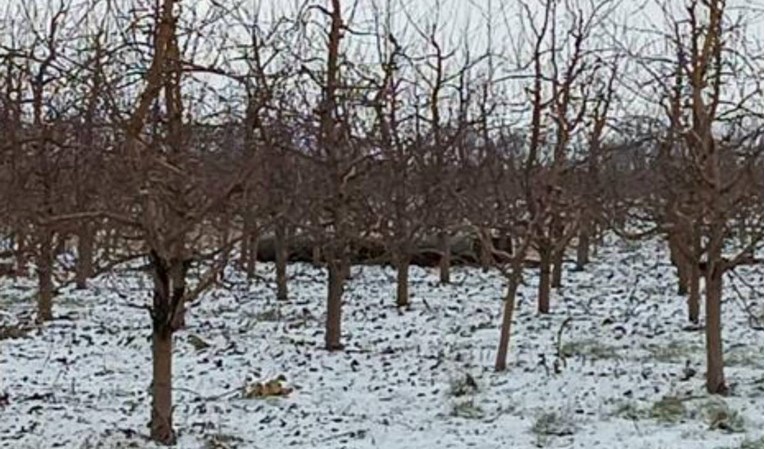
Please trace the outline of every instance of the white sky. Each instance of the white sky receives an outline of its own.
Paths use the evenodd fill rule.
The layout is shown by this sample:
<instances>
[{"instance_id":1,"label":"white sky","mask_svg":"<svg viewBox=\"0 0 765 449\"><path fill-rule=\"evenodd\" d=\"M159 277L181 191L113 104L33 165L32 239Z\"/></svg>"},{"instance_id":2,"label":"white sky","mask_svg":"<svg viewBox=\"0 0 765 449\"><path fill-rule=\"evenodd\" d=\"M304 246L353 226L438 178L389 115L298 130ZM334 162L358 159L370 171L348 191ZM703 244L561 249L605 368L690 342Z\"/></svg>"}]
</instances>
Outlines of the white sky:
<instances>
[{"instance_id":1,"label":"white sky","mask_svg":"<svg viewBox=\"0 0 765 449\"><path fill-rule=\"evenodd\" d=\"M528 20L523 5L528 5L538 24L542 13L540 0L480 0L359 0L355 2L343 0L346 18L353 16L349 26L354 32L369 33L375 28L375 11L392 10L390 24L396 39L414 56L431 53L424 38L418 34L418 30L426 32L432 26L436 26L438 39L445 52L456 51L446 72L463 62L466 48L473 58L485 52L489 41L498 57L493 60L499 76L529 72L518 68L527 63L531 45ZM621 0L614 3L617 7L600 18L601 25L590 45L614 47L614 41L646 56L668 55L665 43L645 45L656 38L655 31L667 32L670 23L683 15L684 0L665 0L671 11L667 15L656 0ZM727 0L729 17L744 16L746 32L733 47L741 51L754 51L759 54L754 67L742 66L724 94L731 99L740 97L762 83L763 4L749 0ZM238 4L245 10L261 10L260 23L266 30L275 18L283 16L294 17L304 2L300 0L182 0L185 16L191 17L192 9L200 19L213 4L229 7ZM77 5L99 0L0 0L0 12L5 8L6 14L0 15L0 43L8 45L14 21L18 21L21 2L41 8L40 29L45 30L48 16L43 5L64 1ZM355 62L376 62L375 39L369 36L350 35L344 42L344 49ZM624 87L632 87L640 81L640 70L634 64L623 67L625 74L618 79L623 84L622 97L630 109L652 108L649 104L637 100L635 94ZM220 59L222 40L206 40L201 53L209 55L198 60L203 63ZM522 99L527 82L519 80L506 83L503 90L513 99ZM230 41L246 37L240 28L216 25L215 35L227 34ZM575 4L587 11L602 0L559 0L561 12L566 4ZM311 44L319 52L324 23L309 28L314 37ZM112 2L141 8L153 4L154 0L112 0ZM82 32L92 20L70 27L69 33ZM222 89L221 80L214 77L203 77L218 89ZM314 10L308 17L312 20L320 20L321 14ZM558 31L562 36L566 15L560 12L562 20ZM308 3L327 6L330 2L316 0ZM760 95L755 107L762 108Z\"/></svg>"}]
</instances>

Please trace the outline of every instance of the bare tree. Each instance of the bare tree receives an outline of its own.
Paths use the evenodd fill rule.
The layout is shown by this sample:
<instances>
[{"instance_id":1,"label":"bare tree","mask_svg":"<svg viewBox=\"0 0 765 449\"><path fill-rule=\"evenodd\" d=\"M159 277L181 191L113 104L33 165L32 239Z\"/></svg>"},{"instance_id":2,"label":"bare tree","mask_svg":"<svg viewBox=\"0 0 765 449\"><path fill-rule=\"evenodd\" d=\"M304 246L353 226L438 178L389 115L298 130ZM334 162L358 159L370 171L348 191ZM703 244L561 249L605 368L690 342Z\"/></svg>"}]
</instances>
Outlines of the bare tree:
<instances>
[{"instance_id":1,"label":"bare tree","mask_svg":"<svg viewBox=\"0 0 765 449\"><path fill-rule=\"evenodd\" d=\"M591 82L600 84L595 89L593 101L589 108L586 119L590 122L586 128L586 139L587 151L586 174L579 182L584 198L581 221L577 235L576 268L581 271L589 261L594 228L598 226L602 215L599 206L602 200L600 193L599 170L605 155L603 141L609 118L613 112L616 87L616 78L623 67L620 63L621 55L617 53L608 60L600 59L607 68L607 72L596 71Z\"/></svg>"},{"instance_id":2,"label":"bare tree","mask_svg":"<svg viewBox=\"0 0 765 449\"><path fill-rule=\"evenodd\" d=\"M355 204L358 197L357 180L362 169L361 164L366 158L362 147L354 144L351 112L354 107L350 99L353 92L352 85L346 78L348 63L341 47L344 37L349 31L349 24L344 21L344 10L340 0L331 0L328 7L315 4L306 8L304 13L309 14L315 11L329 23L320 32L321 37L307 35L303 37L307 42L320 41L325 45L317 58L305 53L298 56L298 61L302 66L301 73L307 77L320 92L317 106L312 102L313 94L304 89L303 104L314 116L305 118L307 148L300 148L295 151L308 160L314 174L309 185L310 195L304 195L304 200L311 200L305 211L308 218L304 220L314 236L313 240L321 246L321 256L327 267L328 274L327 311L325 331L325 348L330 351L342 349L341 335L343 294L350 271L349 251L354 238L354 217L357 213Z\"/></svg>"},{"instance_id":3,"label":"bare tree","mask_svg":"<svg viewBox=\"0 0 765 449\"><path fill-rule=\"evenodd\" d=\"M185 303L199 295L216 281L234 241L224 242L224 246L210 252L215 258L209 269L200 275L195 283L188 283L189 270L204 259L199 248L206 218L220 209L251 173L253 157L247 157L239 167L228 167L228 177L204 171L210 165L194 136L195 130L188 117L192 110L184 108L182 85L185 73L197 70L195 45L181 45L179 35L180 10L177 0L165 0L152 11L151 59L147 70L141 78L143 86L123 121L120 117L116 99L109 99L118 128L125 138L120 154L124 162L126 189L131 193L133 214L123 217L124 222L136 230L148 256L153 285L152 301L149 310L152 321L152 358L153 362L152 389L151 438L159 443L172 444L175 440L172 418L172 335L184 325ZM213 23L220 10L211 8L209 17L185 25L198 27L200 23ZM93 215L102 216L104 211L96 211ZM201 28L194 36L204 35Z\"/></svg>"},{"instance_id":4,"label":"bare tree","mask_svg":"<svg viewBox=\"0 0 765 449\"><path fill-rule=\"evenodd\" d=\"M423 194L426 201L424 208L431 212L428 226L435 235L435 245L440 255L439 266L439 276L442 283L450 283L450 267L452 263L451 244L452 227L457 224L448 207L453 191L450 187L450 169L453 165L453 150L460 132L459 125L451 127L444 110L446 101L450 98L448 90L459 75L459 71L450 69L450 62L456 54L456 49L447 50L439 34L439 22L442 12L438 3L435 13L435 19L424 27L418 24L414 18L407 15L408 22L422 41L426 49L424 55L405 55L416 75L415 81L418 91L416 108L415 127L416 138L422 146L422 176L428 190ZM419 96L425 97L420 101Z\"/></svg>"},{"instance_id":5,"label":"bare tree","mask_svg":"<svg viewBox=\"0 0 765 449\"><path fill-rule=\"evenodd\" d=\"M50 218L62 211L61 188L62 172L58 166L63 153L60 149L64 143L59 118L50 106L61 87L63 70L58 61L63 50L61 43L62 33L71 32L65 25L70 12L68 5L62 1L57 5L49 4L39 8L35 5L25 5L22 9L25 23L31 36L29 47L16 57L23 58L29 90L31 107L31 122L28 127L28 149L33 156L30 189L33 212L27 216L31 221L32 238L38 282L38 320L45 321L53 318L52 304L55 291L54 268L57 239L64 238ZM42 15L48 19L43 32L37 32L37 18ZM43 58L35 55L39 50L43 53Z\"/></svg>"},{"instance_id":6,"label":"bare tree","mask_svg":"<svg viewBox=\"0 0 765 449\"><path fill-rule=\"evenodd\" d=\"M743 23L723 1L705 1L689 0L680 11L669 1L658 4L669 18L665 29L658 29L669 41L672 55L632 54L645 74L656 86L664 86L667 73L674 82L663 89L659 102L666 115L665 132L657 155L658 165L668 180L663 185L662 217L657 229L667 231L672 255L677 262L681 283L687 282L689 297L689 320L698 321L700 292L699 277L704 278L705 322L707 357L706 388L711 393L725 393L727 389L723 369L721 312L724 274L741 264L754 262L753 252L762 242L762 224L742 240L736 240L733 222L742 206L762 200L760 190L751 187L761 185L761 177L752 170L762 165L761 137L762 117L752 112L762 106L762 90L753 83L745 82L733 89L736 82L733 74L751 64L741 52L733 48L729 37L742 31ZM750 219L761 223L762 213L754 213Z\"/></svg>"},{"instance_id":7,"label":"bare tree","mask_svg":"<svg viewBox=\"0 0 765 449\"><path fill-rule=\"evenodd\" d=\"M409 266L416 239L423 227L422 218L418 212L421 199L416 188L418 175L413 155L418 143L407 132L407 122L411 122L411 112L407 111L404 94L404 81L400 66L405 62L403 48L393 32L390 21L392 12L388 3L383 13L376 12L378 22L383 15L385 22L376 33L381 78L372 81L374 88L371 103L376 119L376 143L381 149L383 159L377 177L373 177L368 193L371 203L369 207L372 217L381 217L374 226L380 234L397 272L396 306L403 307L409 306ZM387 189L379 189L382 184Z\"/></svg>"},{"instance_id":8,"label":"bare tree","mask_svg":"<svg viewBox=\"0 0 765 449\"><path fill-rule=\"evenodd\" d=\"M692 0L687 8L690 48L686 47L683 60L679 61L688 77L690 85L689 100L690 108L688 121L683 133L689 155L689 168L694 174L701 219L700 233L704 252L706 256L705 279L705 300L707 355L707 390L711 393L724 393L728 390L723 372L723 357L721 333L721 310L724 272L752 257L752 251L762 241L762 232L752 235L749 242L733 257L724 257L724 245L731 235L730 218L735 211L735 206L752 193L743 184L759 176L751 171L754 162L762 157L761 151L752 153L742 161L736 161L732 168L725 159L726 145L715 137L714 122L724 119L726 111L721 105L726 72L723 56L726 50L726 33L732 32L736 24L726 21L727 14L725 1L696 2ZM736 170L737 176L725 176L726 168ZM685 220L682 211L677 214Z\"/></svg>"}]
</instances>

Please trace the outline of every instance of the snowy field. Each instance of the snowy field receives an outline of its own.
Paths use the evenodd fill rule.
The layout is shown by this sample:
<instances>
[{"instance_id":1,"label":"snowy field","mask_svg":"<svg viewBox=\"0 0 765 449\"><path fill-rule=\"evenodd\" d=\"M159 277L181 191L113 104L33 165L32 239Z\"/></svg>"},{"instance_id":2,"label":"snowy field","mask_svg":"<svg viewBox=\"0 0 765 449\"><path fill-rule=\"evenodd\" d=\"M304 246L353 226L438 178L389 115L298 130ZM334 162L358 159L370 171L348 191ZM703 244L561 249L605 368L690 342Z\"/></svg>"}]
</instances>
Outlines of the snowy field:
<instances>
[{"instance_id":1,"label":"snowy field","mask_svg":"<svg viewBox=\"0 0 765 449\"><path fill-rule=\"evenodd\" d=\"M704 393L704 331L687 326L684 298L676 295L676 280L663 243L656 241L636 245L612 240L583 272L565 272L564 287L552 293L552 315L538 317L535 306L536 274L530 270L522 287L512 333L508 372L497 374L492 370L498 336L503 288L500 277L471 268L455 268L453 286L438 286L436 271L413 267L411 274L412 309L401 313L394 308L395 274L391 268L355 267L343 308L345 352L329 353L323 350L324 277L321 271L299 263L291 266L290 302L276 303L271 265L260 264L261 280L248 286L235 272L229 272L230 288L209 291L187 315L187 329L176 335L174 366L175 423L181 448L604 448L634 449L761 448L763 421L763 333L750 327L750 313L762 317L762 267L743 267L727 279L723 319L727 377L733 393L727 398L712 398ZM66 291L57 298L54 312L59 319L20 337L0 340L0 448L147 448L150 397L150 320L145 310L135 307L148 299L148 279L128 271L96 279L88 291ZM3 280L0 286L0 323L8 324L33 314L33 282ZM247 385L281 375L293 390L288 396L262 399L242 397ZM566 360L555 360L559 347Z\"/></svg>"}]
</instances>

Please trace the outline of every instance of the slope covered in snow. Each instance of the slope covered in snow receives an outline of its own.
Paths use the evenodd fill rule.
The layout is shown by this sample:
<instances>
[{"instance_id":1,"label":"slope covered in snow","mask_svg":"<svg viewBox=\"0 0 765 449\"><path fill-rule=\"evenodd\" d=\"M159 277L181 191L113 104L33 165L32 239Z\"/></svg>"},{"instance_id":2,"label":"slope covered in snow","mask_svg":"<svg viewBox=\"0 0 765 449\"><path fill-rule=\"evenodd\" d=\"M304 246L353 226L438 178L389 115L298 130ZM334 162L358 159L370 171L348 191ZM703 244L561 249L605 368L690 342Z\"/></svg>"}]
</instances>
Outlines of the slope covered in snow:
<instances>
[{"instance_id":1,"label":"slope covered in snow","mask_svg":"<svg viewBox=\"0 0 765 449\"><path fill-rule=\"evenodd\" d=\"M249 286L233 269L228 274L229 287L209 291L189 312L186 329L176 335L174 366L175 425L179 435L178 448L307 448L523 448L546 447L648 449L738 448L763 438L763 332L750 327L751 314L762 316L762 267L745 267L727 279L723 319L729 398L712 398L704 393L704 334L700 329L687 326L684 299L676 294L676 280L663 243L656 241L637 246L612 240L583 272L566 271L563 288L553 292L552 314L538 317L535 306L536 272L527 272L512 332L508 372L493 373L504 284L499 276L471 268L455 268L453 285L440 286L435 272L413 267L411 274L412 310L394 309L395 274L391 268L355 267L343 308L345 352L329 353L323 350L324 272L301 264L291 266L290 302L275 301L272 266L260 264L262 280ZM59 319L19 337L0 340L0 398L0 447L19 448L153 447L145 441L150 405L150 322L147 312L138 306L147 302L149 280L133 270L96 278L88 291L67 291L57 298L55 312ZM5 279L0 286L0 324L25 319L32 311L33 284ZM260 399L242 397L247 384L281 375L293 390L287 397Z\"/></svg>"}]
</instances>

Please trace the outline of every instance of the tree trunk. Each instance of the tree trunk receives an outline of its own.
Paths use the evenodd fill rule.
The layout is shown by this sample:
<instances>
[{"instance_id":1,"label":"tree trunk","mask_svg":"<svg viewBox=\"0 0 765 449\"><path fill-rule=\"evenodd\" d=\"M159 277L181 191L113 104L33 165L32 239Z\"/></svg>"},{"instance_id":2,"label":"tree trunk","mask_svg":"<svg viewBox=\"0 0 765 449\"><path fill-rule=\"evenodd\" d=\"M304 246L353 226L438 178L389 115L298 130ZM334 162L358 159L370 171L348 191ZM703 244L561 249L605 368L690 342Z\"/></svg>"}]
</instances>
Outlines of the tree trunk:
<instances>
[{"instance_id":1,"label":"tree trunk","mask_svg":"<svg viewBox=\"0 0 765 449\"><path fill-rule=\"evenodd\" d=\"M66 240L67 237L62 234L58 237L60 238L55 239L55 243L53 252L53 256L54 260L58 255L64 254L67 251Z\"/></svg>"},{"instance_id":2,"label":"tree trunk","mask_svg":"<svg viewBox=\"0 0 765 449\"><path fill-rule=\"evenodd\" d=\"M215 244L218 248L224 248L228 245L230 238L231 232L230 225L230 221L227 214L226 214L218 220L219 226L218 230L217 241Z\"/></svg>"},{"instance_id":3,"label":"tree trunk","mask_svg":"<svg viewBox=\"0 0 765 449\"><path fill-rule=\"evenodd\" d=\"M341 350L343 346L340 341L341 337L342 303L342 299L344 283L343 270L341 264L336 261L330 261L328 268L329 275L328 284L327 309L325 340L325 346L328 351Z\"/></svg>"},{"instance_id":4,"label":"tree trunk","mask_svg":"<svg viewBox=\"0 0 765 449\"><path fill-rule=\"evenodd\" d=\"M155 326L152 333L152 355L153 359L152 388L151 439L162 444L169 445L174 444L176 439L172 421L172 330L167 326Z\"/></svg>"},{"instance_id":5,"label":"tree trunk","mask_svg":"<svg viewBox=\"0 0 765 449\"><path fill-rule=\"evenodd\" d=\"M689 321L695 324L699 322L700 296L700 279L703 273L700 273L699 262L701 251L701 231L698 225L694 225L692 236L691 248L690 249L694 259L690 261L689 268L686 272L689 278L685 281L689 283L688 310Z\"/></svg>"},{"instance_id":6,"label":"tree trunk","mask_svg":"<svg viewBox=\"0 0 765 449\"><path fill-rule=\"evenodd\" d=\"M483 271L486 272L491 268L493 256L489 247L489 246L485 244L481 244L479 247L479 252L480 264ZM481 234L480 241L482 242L486 239L491 240L491 233L486 231L485 229L480 229Z\"/></svg>"},{"instance_id":7,"label":"tree trunk","mask_svg":"<svg viewBox=\"0 0 765 449\"><path fill-rule=\"evenodd\" d=\"M240 245L240 256L237 265L240 270L246 270L249 260L251 252L250 244L251 242L245 225L242 232L242 237Z\"/></svg>"},{"instance_id":8,"label":"tree trunk","mask_svg":"<svg viewBox=\"0 0 765 449\"><path fill-rule=\"evenodd\" d=\"M47 229L43 229L38 232L42 232L38 256L39 257L37 270L39 291L38 296L37 313L38 311L37 319L40 321L48 321L53 319L52 312L52 303L54 291L52 275L53 267L53 233Z\"/></svg>"},{"instance_id":9,"label":"tree trunk","mask_svg":"<svg viewBox=\"0 0 765 449\"><path fill-rule=\"evenodd\" d=\"M277 224L275 231L275 265L277 289L277 300L288 300L287 272L288 248L286 238L286 231L283 224Z\"/></svg>"},{"instance_id":10,"label":"tree trunk","mask_svg":"<svg viewBox=\"0 0 765 449\"><path fill-rule=\"evenodd\" d=\"M346 256L343 261L342 266L341 264L342 269L341 273L344 281L349 280L352 278L352 264L349 256ZM346 253L347 254L349 253L349 249Z\"/></svg>"},{"instance_id":11,"label":"tree trunk","mask_svg":"<svg viewBox=\"0 0 765 449\"><path fill-rule=\"evenodd\" d=\"M511 326L514 313L517 284L514 279L510 279L503 307L503 315L500 334L500 338L495 365L495 371L500 372L506 369L507 354L509 347Z\"/></svg>"},{"instance_id":12,"label":"tree trunk","mask_svg":"<svg viewBox=\"0 0 765 449\"><path fill-rule=\"evenodd\" d=\"M15 271L18 276L26 276L28 273L28 236L20 228L17 232L17 246L15 257L16 255L16 267Z\"/></svg>"},{"instance_id":13,"label":"tree trunk","mask_svg":"<svg viewBox=\"0 0 765 449\"><path fill-rule=\"evenodd\" d=\"M113 237L116 233L116 229L114 226L102 230L104 240L101 246L103 253L103 257L106 261L111 260L116 248L116 238Z\"/></svg>"},{"instance_id":14,"label":"tree trunk","mask_svg":"<svg viewBox=\"0 0 765 449\"><path fill-rule=\"evenodd\" d=\"M321 249L318 245L314 245L312 248L312 265L315 267L319 267L322 265L321 258Z\"/></svg>"},{"instance_id":15,"label":"tree trunk","mask_svg":"<svg viewBox=\"0 0 765 449\"><path fill-rule=\"evenodd\" d=\"M438 243L441 254L441 257L439 262L440 274L440 281L442 284L446 284L450 283L450 276L451 254L450 240L448 234L443 231L438 234Z\"/></svg>"},{"instance_id":16,"label":"tree trunk","mask_svg":"<svg viewBox=\"0 0 765 449\"><path fill-rule=\"evenodd\" d=\"M499 239L500 247L501 249L511 255L514 255L514 250L512 236L507 234L503 234Z\"/></svg>"},{"instance_id":17,"label":"tree trunk","mask_svg":"<svg viewBox=\"0 0 765 449\"><path fill-rule=\"evenodd\" d=\"M710 264L706 278L706 296L705 301L706 323L706 351L707 361L706 386L709 393L716 394L727 394L727 388L724 375L724 366L722 346L721 327L722 273L717 263Z\"/></svg>"},{"instance_id":18,"label":"tree trunk","mask_svg":"<svg viewBox=\"0 0 765 449\"><path fill-rule=\"evenodd\" d=\"M551 225L552 245L551 244L552 250L550 254L552 266L552 273L551 288L558 288L562 286L562 264L566 246L565 244L558 250L555 246L560 246L563 242L564 233L565 227L561 217L555 216Z\"/></svg>"},{"instance_id":19,"label":"tree trunk","mask_svg":"<svg viewBox=\"0 0 765 449\"><path fill-rule=\"evenodd\" d=\"M251 280L255 278L257 259L259 239L257 232L253 230L247 237L248 243L248 254L246 260L246 268L245 266L247 280Z\"/></svg>"},{"instance_id":20,"label":"tree trunk","mask_svg":"<svg viewBox=\"0 0 765 449\"><path fill-rule=\"evenodd\" d=\"M255 272L258 250L258 235L256 223L252 213L248 211L245 213L243 229L242 233L241 252L239 263L239 268L245 270L247 279L251 280L255 278Z\"/></svg>"},{"instance_id":21,"label":"tree trunk","mask_svg":"<svg viewBox=\"0 0 765 449\"><path fill-rule=\"evenodd\" d=\"M683 271L690 272L690 274L686 282L688 283L688 298L687 302L688 310L688 317L690 322L696 324L699 322L700 297L700 278L701 276L699 268L698 261L694 262L696 263L684 264L689 267Z\"/></svg>"},{"instance_id":22,"label":"tree trunk","mask_svg":"<svg viewBox=\"0 0 765 449\"><path fill-rule=\"evenodd\" d=\"M409 278L409 265L410 261L408 255L401 255L398 257L397 272L397 288L396 303L397 307L407 307L409 304L408 282Z\"/></svg>"},{"instance_id":23,"label":"tree trunk","mask_svg":"<svg viewBox=\"0 0 765 449\"><path fill-rule=\"evenodd\" d=\"M93 270L94 228L90 223L85 223L80 229L78 233L77 261L76 270L76 289L85 289L87 286L87 280L92 276Z\"/></svg>"},{"instance_id":24,"label":"tree trunk","mask_svg":"<svg viewBox=\"0 0 765 449\"><path fill-rule=\"evenodd\" d=\"M540 249L540 272L538 292L538 313L545 314L549 313L550 303L550 285L551 281L550 276L551 267L550 252L547 248L543 249Z\"/></svg>"},{"instance_id":25,"label":"tree trunk","mask_svg":"<svg viewBox=\"0 0 765 449\"><path fill-rule=\"evenodd\" d=\"M676 266L677 271L678 283L678 288L677 293L682 296L690 294L689 291L691 275L689 273L693 264L690 264L683 261L679 261ZM696 283L698 286L698 281Z\"/></svg>"},{"instance_id":26,"label":"tree trunk","mask_svg":"<svg viewBox=\"0 0 765 449\"><path fill-rule=\"evenodd\" d=\"M559 251L555 251L552 256L553 262L552 274L551 285L554 288L560 288L562 285L562 263L564 254L564 250Z\"/></svg>"},{"instance_id":27,"label":"tree trunk","mask_svg":"<svg viewBox=\"0 0 765 449\"><path fill-rule=\"evenodd\" d=\"M165 445L175 444L176 439L172 419L173 408L172 397L172 334L184 325L185 311L184 305L186 285L186 275L188 268L188 261L175 259L170 260L160 257L153 249L150 253L150 258L154 281L153 302L151 311L152 325L152 394L151 427L150 436L152 440Z\"/></svg>"},{"instance_id":28,"label":"tree trunk","mask_svg":"<svg viewBox=\"0 0 765 449\"><path fill-rule=\"evenodd\" d=\"M575 271L583 271L586 264L589 263L590 235L590 231L587 224L585 223L580 227L578 238L576 256L576 264Z\"/></svg>"},{"instance_id":29,"label":"tree trunk","mask_svg":"<svg viewBox=\"0 0 765 449\"><path fill-rule=\"evenodd\" d=\"M678 231L673 231L669 237L669 243L670 257L672 264L676 267L678 279L678 295L684 295L688 294L689 286L689 273L691 265L685 260L680 249L678 249L679 242L678 237L673 234Z\"/></svg>"},{"instance_id":30,"label":"tree trunk","mask_svg":"<svg viewBox=\"0 0 765 449\"><path fill-rule=\"evenodd\" d=\"M590 248L592 257L597 257L598 252L598 248L604 245L605 232L606 230L594 220L591 229L591 237L590 239L593 243Z\"/></svg>"}]
</instances>

